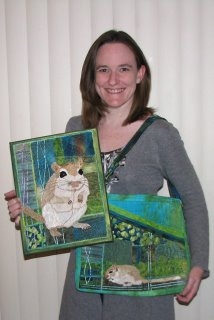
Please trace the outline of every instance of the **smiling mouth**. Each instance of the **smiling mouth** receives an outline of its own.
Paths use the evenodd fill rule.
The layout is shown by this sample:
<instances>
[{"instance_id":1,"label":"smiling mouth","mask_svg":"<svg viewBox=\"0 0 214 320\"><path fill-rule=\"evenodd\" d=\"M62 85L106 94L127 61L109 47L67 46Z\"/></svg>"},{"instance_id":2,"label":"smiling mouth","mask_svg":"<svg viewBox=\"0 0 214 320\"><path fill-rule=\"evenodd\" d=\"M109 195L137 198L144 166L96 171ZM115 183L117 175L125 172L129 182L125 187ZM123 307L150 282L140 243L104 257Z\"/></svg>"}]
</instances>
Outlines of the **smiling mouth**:
<instances>
[{"instance_id":1,"label":"smiling mouth","mask_svg":"<svg viewBox=\"0 0 214 320\"><path fill-rule=\"evenodd\" d=\"M111 94L117 94L122 92L126 89L122 88L114 89L107 88L106 91Z\"/></svg>"}]
</instances>

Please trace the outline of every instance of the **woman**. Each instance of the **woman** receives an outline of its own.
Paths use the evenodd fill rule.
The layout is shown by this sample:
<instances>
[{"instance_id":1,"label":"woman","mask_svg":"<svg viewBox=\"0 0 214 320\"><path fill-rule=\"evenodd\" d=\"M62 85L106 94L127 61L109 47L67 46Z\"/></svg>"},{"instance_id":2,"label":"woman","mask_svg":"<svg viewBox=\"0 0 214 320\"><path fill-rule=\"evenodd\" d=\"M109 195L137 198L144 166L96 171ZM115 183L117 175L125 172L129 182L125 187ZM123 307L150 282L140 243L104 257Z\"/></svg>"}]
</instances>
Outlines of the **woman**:
<instances>
[{"instance_id":1,"label":"woman","mask_svg":"<svg viewBox=\"0 0 214 320\"><path fill-rule=\"evenodd\" d=\"M108 164L128 142L145 120L153 114L153 109L147 107L150 91L151 74L148 64L141 50L134 40L126 33L119 31L112 30L103 34L94 42L87 55L83 66L80 84L83 103L82 116L70 118L65 131L72 131L96 127L98 131L104 169L108 168ZM157 194L163 185L164 179L169 179L174 185L179 193L184 206L184 210L191 253L191 269L186 287L176 298L181 303L188 304L197 293L202 278L208 276L208 221L206 205L200 184L190 161L186 153L178 132L171 124L164 120L156 120L139 139L108 184L107 191L112 193L123 194ZM148 298L111 295L88 294L76 291L74 283L75 257L74 251L72 250L67 273L61 306L60 319L75 319L82 320L87 319L100 320L115 319L174 320L174 299L172 295ZM20 211L20 203L13 192L6 194L10 215L17 225Z\"/></svg>"}]
</instances>

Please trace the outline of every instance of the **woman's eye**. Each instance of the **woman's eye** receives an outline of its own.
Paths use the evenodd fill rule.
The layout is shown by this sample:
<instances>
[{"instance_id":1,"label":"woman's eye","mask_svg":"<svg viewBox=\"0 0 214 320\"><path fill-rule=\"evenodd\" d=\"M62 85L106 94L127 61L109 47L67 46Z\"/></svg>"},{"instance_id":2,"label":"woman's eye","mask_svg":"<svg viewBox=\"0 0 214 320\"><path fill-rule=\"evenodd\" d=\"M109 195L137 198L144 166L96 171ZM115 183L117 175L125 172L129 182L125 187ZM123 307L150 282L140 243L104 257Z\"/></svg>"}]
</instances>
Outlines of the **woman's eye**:
<instances>
[{"instance_id":1,"label":"woman's eye","mask_svg":"<svg viewBox=\"0 0 214 320\"><path fill-rule=\"evenodd\" d=\"M128 67L123 67L121 68L120 69L121 72L126 72L130 70Z\"/></svg>"},{"instance_id":2,"label":"woman's eye","mask_svg":"<svg viewBox=\"0 0 214 320\"><path fill-rule=\"evenodd\" d=\"M97 72L106 73L108 72L108 68L99 68L98 67Z\"/></svg>"}]
</instances>

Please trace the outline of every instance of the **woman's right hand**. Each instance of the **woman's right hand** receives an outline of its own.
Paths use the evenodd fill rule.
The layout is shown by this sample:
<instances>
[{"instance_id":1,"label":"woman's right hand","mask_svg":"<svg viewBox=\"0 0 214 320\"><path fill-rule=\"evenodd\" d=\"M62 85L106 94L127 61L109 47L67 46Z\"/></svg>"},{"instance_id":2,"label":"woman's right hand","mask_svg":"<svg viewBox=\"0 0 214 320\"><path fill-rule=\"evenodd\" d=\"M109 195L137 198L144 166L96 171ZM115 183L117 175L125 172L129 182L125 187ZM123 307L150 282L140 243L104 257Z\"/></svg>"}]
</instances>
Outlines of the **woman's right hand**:
<instances>
[{"instance_id":1,"label":"woman's right hand","mask_svg":"<svg viewBox=\"0 0 214 320\"><path fill-rule=\"evenodd\" d=\"M22 210L22 204L19 198L18 199L15 190L13 190L4 194L5 198L5 199L8 203L8 208L9 214L11 221L15 222L16 227L19 227L20 223L20 214Z\"/></svg>"}]
</instances>

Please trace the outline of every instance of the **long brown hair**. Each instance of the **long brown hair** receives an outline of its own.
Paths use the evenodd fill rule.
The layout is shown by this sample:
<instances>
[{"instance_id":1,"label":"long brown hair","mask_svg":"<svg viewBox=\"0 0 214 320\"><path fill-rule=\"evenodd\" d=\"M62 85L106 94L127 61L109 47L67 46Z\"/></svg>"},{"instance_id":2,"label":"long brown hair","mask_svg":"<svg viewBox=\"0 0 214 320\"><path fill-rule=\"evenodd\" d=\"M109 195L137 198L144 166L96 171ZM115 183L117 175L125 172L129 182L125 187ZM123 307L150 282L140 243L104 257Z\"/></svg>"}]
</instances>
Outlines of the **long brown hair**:
<instances>
[{"instance_id":1,"label":"long brown hair","mask_svg":"<svg viewBox=\"0 0 214 320\"><path fill-rule=\"evenodd\" d=\"M137 84L131 109L127 118L124 122L124 125L140 119L149 114L153 114L154 110L147 107L149 99L151 87L151 75L150 68L142 51L133 38L126 33L122 31L111 30L104 33L94 42L89 50L84 62L82 69L80 84L80 88L82 96L82 120L84 128L93 128L98 126L99 121L107 110L107 108L97 93L95 87L96 56L98 51L101 46L107 43L122 43L129 47L134 54L136 60L138 71L143 64L146 69L144 76L141 82Z\"/></svg>"}]
</instances>

